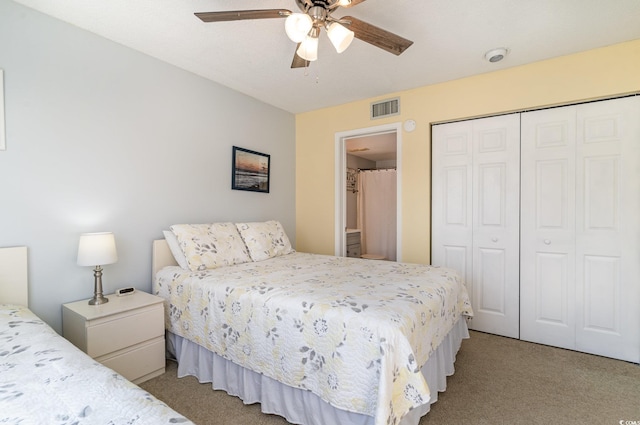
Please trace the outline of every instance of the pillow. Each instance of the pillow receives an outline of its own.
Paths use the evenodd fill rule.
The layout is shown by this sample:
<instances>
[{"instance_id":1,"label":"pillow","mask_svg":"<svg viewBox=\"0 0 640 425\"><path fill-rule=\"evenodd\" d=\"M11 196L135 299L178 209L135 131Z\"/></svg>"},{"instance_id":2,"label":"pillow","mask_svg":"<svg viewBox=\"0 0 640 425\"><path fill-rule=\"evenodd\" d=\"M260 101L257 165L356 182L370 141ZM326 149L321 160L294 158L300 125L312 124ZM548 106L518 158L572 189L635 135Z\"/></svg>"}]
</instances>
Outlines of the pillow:
<instances>
[{"instance_id":1,"label":"pillow","mask_svg":"<svg viewBox=\"0 0 640 425\"><path fill-rule=\"evenodd\" d=\"M171 230L175 235L186 258L189 270L196 271L243 263L251 261L247 249L234 224L230 223L215 223L213 224L184 224L170 226Z\"/></svg>"},{"instance_id":2,"label":"pillow","mask_svg":"<svg viewBox=\"0 0 640 425\"><path fill-rule=\"evenodd\" d=\"M179 266L184 269L189 269L187 261L185 256L180 246L177 238L173 232L168 230L164 230L163 233L165 240L168 245L170 250Z\"/></svg>"},{"instance_id":3,"label":"pillow","mask_svg":"<svg viewBox=\"0 0 640 425\"><path fill-rule=\"evenodd\" d=\"M279 256L288 254L294 251L291 246L290 242L281 224L277 221L273 221L245 223L236 223L237 228L248 249L250 256L253 261L260 261Z\"/></svg>"}]
</instances>

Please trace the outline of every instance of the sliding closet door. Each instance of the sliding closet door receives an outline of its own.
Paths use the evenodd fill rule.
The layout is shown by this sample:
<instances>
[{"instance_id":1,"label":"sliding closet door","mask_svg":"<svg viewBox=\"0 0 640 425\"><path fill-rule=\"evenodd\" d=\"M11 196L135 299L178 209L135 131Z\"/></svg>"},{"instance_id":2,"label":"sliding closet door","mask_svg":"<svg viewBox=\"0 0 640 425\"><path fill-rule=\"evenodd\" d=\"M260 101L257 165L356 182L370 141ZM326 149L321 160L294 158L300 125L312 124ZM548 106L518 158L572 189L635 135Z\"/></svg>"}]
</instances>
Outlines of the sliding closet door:
<instances>
[{"instance_id":1,"label":"sliding closet door","mask_svg":"<svg viewBox=\"0 0 640 425\"><path fill-rule=\"evenodd\" d=\"M636 362L640 361L640 187L640 98L634 97L526 113L522 117L522 146L521 335L523 339Z\"/></svg>"},{"instance_id":2,"label":"sliding closet door","mask_svg":"<svg viewBox=\"0 0 640 425\"><path fill-rule=\"evenodd\" d=\"M433 126L432 148L432 264L456 269L465 277L475 315L469 326L473 329L517 338L519 334L519 242L519 114L508 115Z\"/></svg>"}]
</instances>

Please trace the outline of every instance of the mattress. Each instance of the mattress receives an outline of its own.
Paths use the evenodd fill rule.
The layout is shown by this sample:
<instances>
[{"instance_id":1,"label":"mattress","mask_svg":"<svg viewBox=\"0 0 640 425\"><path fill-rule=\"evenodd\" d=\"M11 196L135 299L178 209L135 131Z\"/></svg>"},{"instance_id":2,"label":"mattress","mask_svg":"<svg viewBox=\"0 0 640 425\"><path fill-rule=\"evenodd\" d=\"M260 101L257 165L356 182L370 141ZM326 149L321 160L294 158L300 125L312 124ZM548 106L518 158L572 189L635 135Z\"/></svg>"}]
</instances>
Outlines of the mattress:
<instances>
[{"instance_id":1,"label":"mattress","mask_svg":"<svg viewBox=\"0 0 640 425\"><path fill-rule=\"evenodd\" d=\"M123 425L192 424L189 420L171 409L164 403L110 369L98 363L60 336L27 308L19 305L0 305L0 423L17 424L104 424Z\"/></svg>"},{"instance_id":2,"label":"mattress","mask_svg":"<svg viewBox=\"0 0 640 425\"><path fill-rule=\"evenodd\" d=\"M193 272L176 267L166 267L156 275L154 292L166 299L166 327L172 333L195 343L229 361L291 387L309 391L330 405L343 411L374 417L374 424L397 424L410 411L430 403L431 392L420 370L462 316L471 316L472 312L465 286L458 274L451 270L422 265L356 259L300 253L293 253L263 261L246 263L204 271Z\"/></svg>"}]
</instances>

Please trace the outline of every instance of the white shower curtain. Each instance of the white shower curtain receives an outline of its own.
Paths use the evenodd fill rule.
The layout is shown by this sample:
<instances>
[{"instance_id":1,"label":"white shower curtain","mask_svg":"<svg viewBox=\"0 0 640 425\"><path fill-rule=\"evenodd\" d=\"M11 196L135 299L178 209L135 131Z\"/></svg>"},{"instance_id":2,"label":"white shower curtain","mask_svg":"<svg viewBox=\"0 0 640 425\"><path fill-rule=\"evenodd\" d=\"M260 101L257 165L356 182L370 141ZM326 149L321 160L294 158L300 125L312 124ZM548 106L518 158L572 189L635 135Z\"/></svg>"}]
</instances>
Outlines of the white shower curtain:
<instances>
[{"instance_id":1,"label":"white shower curtain","mask_svg":"<svg viewBox=\"0 0 640 425\"><path fill-rule=\"evenodd\" d=\"M363 254L381 255L392 261L396 261L396 211L397 185L396 170L392 169L361 171L358 178L358 226L361 230L361 245Z\"/></svg>"}]
</instances>

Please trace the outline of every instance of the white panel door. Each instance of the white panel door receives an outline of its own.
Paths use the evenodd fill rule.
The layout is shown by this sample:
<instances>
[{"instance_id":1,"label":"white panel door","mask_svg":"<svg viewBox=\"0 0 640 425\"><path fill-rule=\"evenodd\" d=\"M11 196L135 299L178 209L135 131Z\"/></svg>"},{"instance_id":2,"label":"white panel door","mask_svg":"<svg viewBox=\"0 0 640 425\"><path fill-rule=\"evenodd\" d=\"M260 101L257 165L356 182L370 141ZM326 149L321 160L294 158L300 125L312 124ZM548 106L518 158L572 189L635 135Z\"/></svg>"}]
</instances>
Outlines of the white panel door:
<instances>
[{"instance_id":1,"label":"white panel door","mask_svg":"<svg viewBox=\"0 0 640 425\"><path fill-rule=\"evenodd\" d=\"M634 97L587 104L577 106L576 180L576 203L577 207L576 224L576 350L637 362L640 360L640 97Z\"/></svg>"},{"instance_id":2,"label":"white panel door","mask_svg":"<svg viewBox=\"0 0 640 425\"><path fill-rule=\"evenodd\" d=\"M515 338L519 338L519 198L520 118L519 114L507 115L473 120L473 259L473 300L474 318L472 322L473 329Z\"/></svg>"},{"instance_id":3,"label":"white panel door","mask_svg":"<svg viewBox=\"0 0 640 425\"><path fill-rule=\"evenodd\" d=\"M576 112L574 107L543 110L522 114L521 121L522 130L521 151L521 241L520 288L521 300L520 313L521 339L571 349L575 348L575 165Z\"/></svg>"},{"instance_id":4,"label":"white panel door","mask_svg":"<svg viewBox=\"0 0 640 425\"><path fill-rule=\"evenodd\" d=\"M433 126L432 133L432 232L431 264L456 269L464 279L470 296L472 297L472 152L472 123L468 121Z\"/></svg>"},{"instance_id":5,"label":"white panel door","mask_svg":"<svg viewBox=\"0 0 640 425\"><path fill-rule=\"evenodd\" d=\"M518 338L518 292L519 170L519 114L502 116L433 126L432 153L432 264L455 269L464 277L474 311L474 316L469 328L511 337Z\"/></svg>"}]
</instances>

